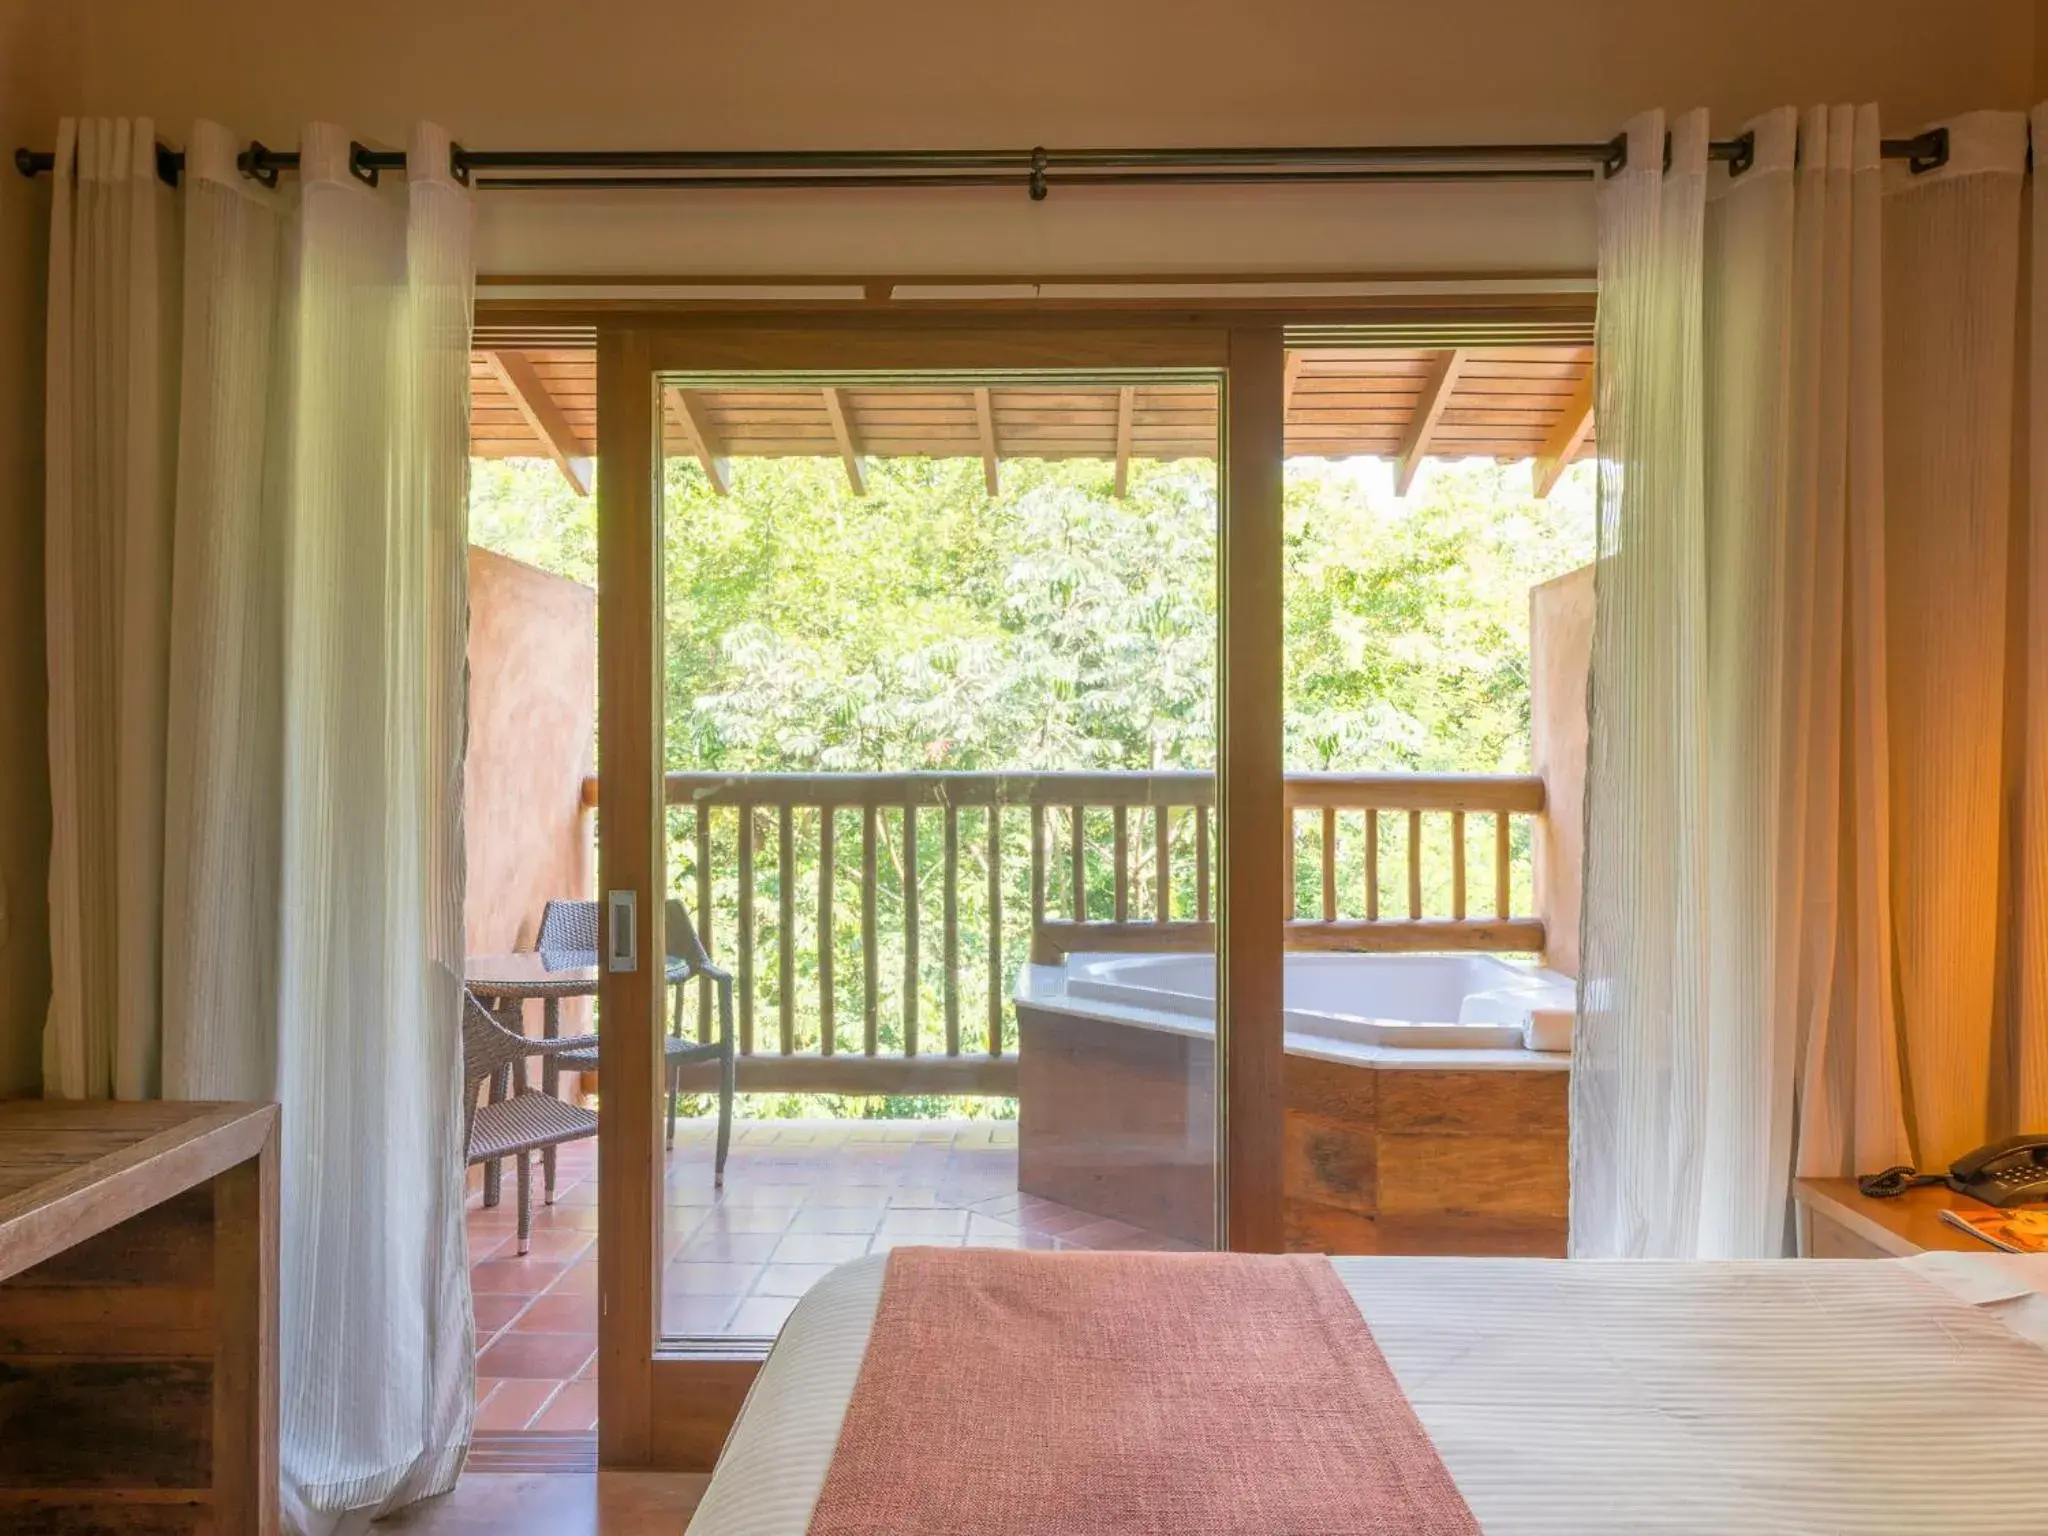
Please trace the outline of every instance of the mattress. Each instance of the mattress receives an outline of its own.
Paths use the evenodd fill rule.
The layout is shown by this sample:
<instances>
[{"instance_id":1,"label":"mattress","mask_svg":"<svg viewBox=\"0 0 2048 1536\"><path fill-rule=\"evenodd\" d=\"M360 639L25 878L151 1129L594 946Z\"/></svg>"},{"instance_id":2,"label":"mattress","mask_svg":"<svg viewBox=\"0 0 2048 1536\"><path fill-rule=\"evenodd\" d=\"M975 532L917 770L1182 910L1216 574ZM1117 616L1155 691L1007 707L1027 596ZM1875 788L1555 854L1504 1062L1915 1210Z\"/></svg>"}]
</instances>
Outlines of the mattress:
<instances>
[{"instance_id":1,"label":"mattress","mask_svg":"<svg viewBox=\"0 0 2048 1536\"><path fill-rule=\"evenodd\" d=\"M2032 1536L2048 1531L2048 1477L2041 1474L2048 1413L2048 1258L1938 1254L1903 1260L1685 1263L1446 1258L1368 1258L1332 1260L1481 1527L1490 1536L1591 1536L1665 1532ZM819 1283L796 1309L760 1375L689 1529L690 1536L801 1536L827 1471L877 1308L885 1255L848 1263ZM946 1455L1001 1455L1001 1424L980 1422L943 1450ZM968 1361L933 1361L933 1369L973 1369Z\"/></svg>"}]
</instances>

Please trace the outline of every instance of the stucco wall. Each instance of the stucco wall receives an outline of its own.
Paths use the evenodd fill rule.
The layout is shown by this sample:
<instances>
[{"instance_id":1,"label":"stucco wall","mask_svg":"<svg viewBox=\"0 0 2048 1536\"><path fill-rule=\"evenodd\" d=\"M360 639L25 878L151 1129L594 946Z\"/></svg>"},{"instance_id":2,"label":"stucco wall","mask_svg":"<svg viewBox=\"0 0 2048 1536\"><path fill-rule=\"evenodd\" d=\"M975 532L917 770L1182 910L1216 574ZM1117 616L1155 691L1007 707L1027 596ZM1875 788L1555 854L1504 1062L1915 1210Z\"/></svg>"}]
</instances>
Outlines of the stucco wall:
<instances>
[{"instance_id":1,"label":"stucco wall","mask_svg":"<svg viewBox=\"0 0 2048 1536\"><path fill-rule=\"evenodd\" d=\"M551 898L589 898L595 890L589 815L580 808L580 788L593 763L596 667L595 594L590 588L474 547L470 552L469 733L465 772L465 831L467 846L466 950L473 955L533 946L544 903Z\"/></svg>"},{"instance_id":2,"label":"stucco wall","mask_svg":"<svg viewBox=\"0 0 2048 1536\"><path fill-rule=\"evenodd\" d=\"M1587 692L1594 613L1594 568L1590 564L1531 589L1532 764L1546 784L1547 810L1535 836L1535 885L1537 910L1547 924L1548 964L1569 975L1578 975L1580 900L1584 845L1583 809L1588 743Z\"/></svg>"}]
</instances>

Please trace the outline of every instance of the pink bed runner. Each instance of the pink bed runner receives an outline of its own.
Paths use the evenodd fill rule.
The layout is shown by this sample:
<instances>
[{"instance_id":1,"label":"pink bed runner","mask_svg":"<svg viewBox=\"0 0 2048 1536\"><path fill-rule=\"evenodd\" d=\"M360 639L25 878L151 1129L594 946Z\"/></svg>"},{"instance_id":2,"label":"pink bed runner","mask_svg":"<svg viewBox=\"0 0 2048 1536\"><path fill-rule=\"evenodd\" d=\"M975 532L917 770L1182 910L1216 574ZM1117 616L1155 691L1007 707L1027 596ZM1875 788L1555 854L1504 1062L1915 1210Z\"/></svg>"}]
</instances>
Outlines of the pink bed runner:
<instances>
[{"instance_id":1,"label":"pink bed runner","mask_svg":"<svg viewBox=\"0 0 2048 1536\"><path fill-rule=\"evenodd\" d=\"M878 1310L835 1453L809 1528L811 1536L914 1532L982 1536L1472 1536L1479 1530L1349 1295L1324 1257L1307 1255L1100 1253L907 1248L890 1253Z\"/></svg>"}]
</instances>

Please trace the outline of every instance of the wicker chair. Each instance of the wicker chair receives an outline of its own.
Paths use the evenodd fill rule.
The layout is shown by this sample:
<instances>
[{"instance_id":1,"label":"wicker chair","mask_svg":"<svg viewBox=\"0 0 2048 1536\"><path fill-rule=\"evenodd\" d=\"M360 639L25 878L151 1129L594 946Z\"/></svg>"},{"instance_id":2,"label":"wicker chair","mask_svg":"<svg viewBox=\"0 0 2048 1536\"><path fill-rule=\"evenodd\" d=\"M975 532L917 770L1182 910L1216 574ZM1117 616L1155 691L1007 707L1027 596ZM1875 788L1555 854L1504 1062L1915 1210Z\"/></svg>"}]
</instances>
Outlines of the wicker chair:
<instances>
[{"instance_id":1,"label":"wicker chair","mask_svg":"<svg viewBox=\"0 0 2048 1536\"><path fill-rule=\"evenodd\" d=\"M736 1071L733 1012L733 979L729 973L711 962L682 903L672 898L665 905L667 960L684 964L681 976L673 976L674 1000L670 1031L663 1043L668 1092L666 1145L673 1148L682 1069L697 1062L715 1060L721 1064L719 1106L713 1182L721 1187L730 1139ZM598 903L590 901L551 901L545 906L537 947L544 952L597 950ZM720 1033L715 1041L699 1042L686 1038L684 982L701 976L718 988ZM597 1071L598 1060L596 1048L581 1046L556 1058L559 1066L572 1070Z\"/></svg>"},{"instance_id":2,"label":"wicker chair","mask_svg":"<svg viewBox=\"0 0 2048 1536\"><path fill-rule=\"evenodd\" d=\"M473 994L465 992L463 1027L467 1163L492 1163L509 1156L516 1159L518 1192L518 1253L528 1253L532 1210L530 1153L596 1135L598 1117L591 1111L526 1086L518 1066L526 1057L557 1056L594 1045L595 1035L546 1040L529 1038L503 1026ZM491 1102L477 1104L478 1090L487 1082L494 1084ZM509 1082L509 1092L501 1098L496 1090Z\"/></svg>"}]
</instances>

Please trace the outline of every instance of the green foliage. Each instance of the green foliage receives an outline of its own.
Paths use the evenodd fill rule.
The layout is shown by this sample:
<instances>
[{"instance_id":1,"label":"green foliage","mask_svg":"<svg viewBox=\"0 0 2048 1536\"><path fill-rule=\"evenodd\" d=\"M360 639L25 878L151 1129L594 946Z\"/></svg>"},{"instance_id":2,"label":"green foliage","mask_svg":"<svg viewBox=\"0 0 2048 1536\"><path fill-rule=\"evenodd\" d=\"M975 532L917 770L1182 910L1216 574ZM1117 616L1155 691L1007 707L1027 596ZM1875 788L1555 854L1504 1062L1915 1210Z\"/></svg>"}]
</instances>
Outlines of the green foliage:
<instances>
[{"instance_id":1,"label":"green foliage","mask_svg":"<svg viewBox=\"0 0 2048 1536\"><path fill-rule=\"evenodd\" d=\"M930 769L1209 768L1215 763L1216 486L1214 462L1133 463L1128 497L1114 498L1106 462L1006 462L1002 496L986 496L979 460L884 459L869 464L868 496L852 496L837 459L743 460L723 498L688 460L665 466L666 765L674 770L854 772ZM1575 469L1549 503L1526 496L1527 468L1474 462L1428 466L1413 497L1395 499L1387 466L1372 460L1290 464L1286 514L1287 765L1294 770L1526 771L1528 764L1528 588L1592 557L1589 472ZM916 882L910 884L901 811L877 817L875 1036L885 1055L904 1048L914 999L920 1050L942 1049L948 1012L941 883L948 813L934 807L916 818ZM777 1049L784 1013L782 945L789 944L788 1030L799 1051L822 1042L818 812L796 812L786 873L775 812L755 813L753 1031L762 1050ZM986 811L955 812L958 972L951 1008L962 1050L986 1049L991 966L998 1000L1006 999L1029 943L1030 821L1019 809L999 821L1001 920L989 916ZM477 464L470 517L474 542L582 581L595 576L595 513L543 462ZM835 814L830 1009L838 1050L865 1049L867 985L859 941L861 815ZM720 811L701 851L693 813L670 815L671 887L696 908L701 855L712 898L702 920L713 952L731 956L741 908L737 817ZM762 1098L753 1113L1014 1113L1014 1102ZM1150 916L1158 897L1150 813L1132 813L1131 911ZM1194 913L1194 820L1184 813L1169 823L1173 915ZM1402 909L1406 826L1381 827L1381 907ZM1300 911L1316 910L1321 831L1304 818L1297 860ZM1363 903L1362 822L1340 824L1339 883ZM1082 905L1107 917L1114 897L1108 861L1092 854ZM1046 861L1048 906L1073 909L1067 858ZM1447 849L1428 850L1426 888L1439 901L1450 880ZM1491 839L1474 837L1473 891L1491 891ZM1089 848L1108 846L1108 814L1090 815ZM906 966L910 897L916 897L917 964ZM780 928L784 873L790 882L791 932ZM1063 815L1053 813L1052 847L1066 848Z\"/></svg>"}]
</instances>

